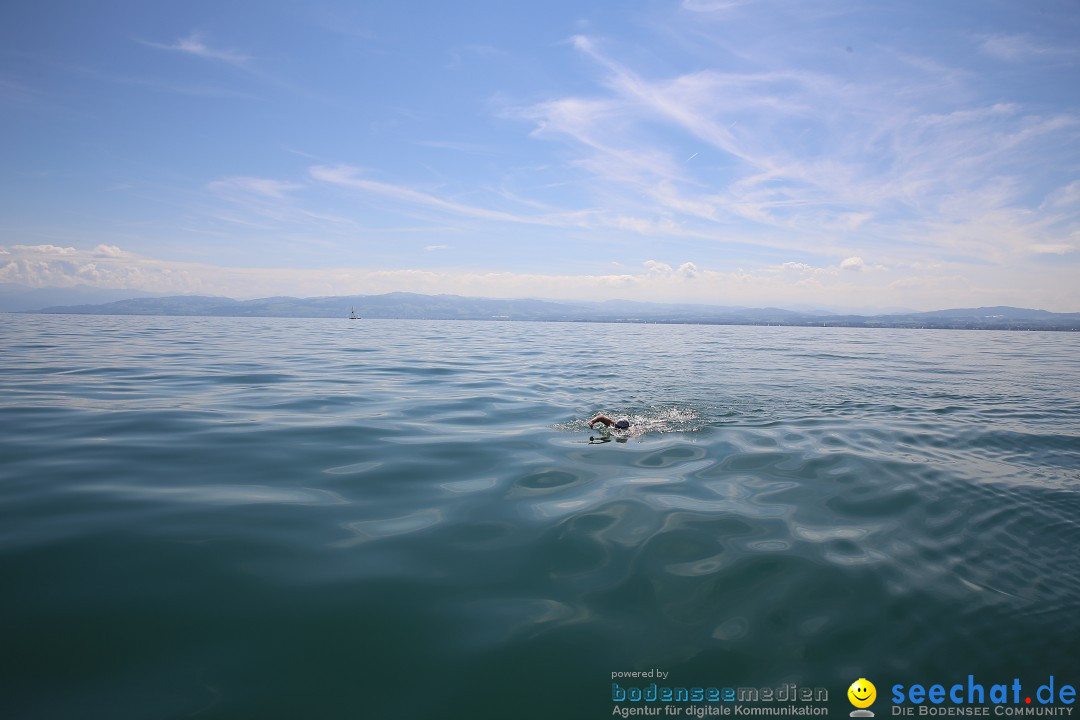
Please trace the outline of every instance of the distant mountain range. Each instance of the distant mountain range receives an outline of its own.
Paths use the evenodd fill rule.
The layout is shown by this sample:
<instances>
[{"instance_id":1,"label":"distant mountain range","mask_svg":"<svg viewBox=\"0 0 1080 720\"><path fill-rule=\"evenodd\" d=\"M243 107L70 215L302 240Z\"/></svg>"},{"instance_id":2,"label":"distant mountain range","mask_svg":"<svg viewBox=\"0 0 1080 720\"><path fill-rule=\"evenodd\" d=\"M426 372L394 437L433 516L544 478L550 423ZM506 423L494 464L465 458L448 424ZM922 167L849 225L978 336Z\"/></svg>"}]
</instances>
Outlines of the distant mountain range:
<instances>
[{"instance_id":1,"label":"distant mountain range","mask_svg":"<svg viewBox=\"0 0 1080 720\"><path fill-rule=\"evenodd\" d=\"M34 288L14 283L0 283L0 312L15 312L36 311L51 306L103 303L141 297L153 297L154 293L131 290L103 289L82 285L71 287L48 287Z\"/></svg>"},{"instance_id":2,"label":"distant mountain range","mask_svg":"<svg viewBox=\"0 0 1080 720\"><path fill-rule=\"evenodd\" d=\"M574 302L522 299L498 299L396 292L386 294L305 298L275 297L243 301L222 297L190 296L152 297L129 297L93 303L35 308L23 308L0 305L0 310L62 314L346 318L353 307L362 318L397 319L515 320L581 322L631 322L757 325L940 328L1080 331L1080 313L1061 313L1009 307L989 307L867 316L834 314L818 311L801 312L776 308L756 308L686 304L649 303L632 301ZM86 287L80 291L85 295L103 292ZM4 298L5 287L0 285L0 301Z\"/></svg>"}]
</instances>

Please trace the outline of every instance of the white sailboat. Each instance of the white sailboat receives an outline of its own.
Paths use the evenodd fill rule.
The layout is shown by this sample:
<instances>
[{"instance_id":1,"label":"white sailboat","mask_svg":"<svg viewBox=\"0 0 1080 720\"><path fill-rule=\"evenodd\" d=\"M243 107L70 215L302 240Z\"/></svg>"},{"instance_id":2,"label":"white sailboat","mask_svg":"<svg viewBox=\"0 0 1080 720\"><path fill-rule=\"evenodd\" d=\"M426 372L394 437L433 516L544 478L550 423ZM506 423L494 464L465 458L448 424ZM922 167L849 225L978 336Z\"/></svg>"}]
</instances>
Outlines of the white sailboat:
<instances>
[{"instance_id":1,"label":"white sailboat","mask_svg":"<svg viewBox=\"0 0 1080 720\"><path fill-rule=\"evenodd\" d=\"M361 319L356 313L354 307L351 307L349 318L350 319L352 320Z\"/></svg>"}]
</instances>

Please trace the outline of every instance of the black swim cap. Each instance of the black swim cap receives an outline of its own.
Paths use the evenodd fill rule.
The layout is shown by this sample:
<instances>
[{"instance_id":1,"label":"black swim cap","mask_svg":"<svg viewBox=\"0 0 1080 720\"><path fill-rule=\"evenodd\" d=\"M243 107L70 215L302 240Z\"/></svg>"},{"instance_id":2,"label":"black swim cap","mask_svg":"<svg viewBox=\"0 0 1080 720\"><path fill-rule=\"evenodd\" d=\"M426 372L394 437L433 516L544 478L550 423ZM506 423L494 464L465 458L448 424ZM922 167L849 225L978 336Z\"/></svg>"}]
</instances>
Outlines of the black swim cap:
<instances>
[{"instance_id":1,"label":"black swim cap","mask_svg":"<svg viewBox=\"0 0 1080 720\"><path fill-rule=\"evenodd\" d=\"M625 420L620 420L615 423L615 427L621 429L627 429L631 426L628 421L624 419Z\"/></svg>"}]
</instances>

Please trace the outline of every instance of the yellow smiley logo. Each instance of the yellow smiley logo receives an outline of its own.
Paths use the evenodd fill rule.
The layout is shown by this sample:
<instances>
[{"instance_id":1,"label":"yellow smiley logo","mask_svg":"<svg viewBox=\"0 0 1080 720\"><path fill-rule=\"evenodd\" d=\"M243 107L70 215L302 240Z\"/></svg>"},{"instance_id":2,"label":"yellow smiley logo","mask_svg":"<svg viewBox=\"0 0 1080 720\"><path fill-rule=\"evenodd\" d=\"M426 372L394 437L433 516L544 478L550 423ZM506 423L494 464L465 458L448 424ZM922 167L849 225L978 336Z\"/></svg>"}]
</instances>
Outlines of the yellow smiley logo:
<instances>
[{"instance_id":1,"label":"yellow smiley logo","mask_svg":"<svg viewBox=\"0 0 1080 720\"><path fill-rule=\"evenodd\" d=\"M866 708L872 705L876 698L876 688L872 683L864 678L860 678L851 685L848 690L848 697L850 702L857 708Z\"/></svg>"}]
</instances>

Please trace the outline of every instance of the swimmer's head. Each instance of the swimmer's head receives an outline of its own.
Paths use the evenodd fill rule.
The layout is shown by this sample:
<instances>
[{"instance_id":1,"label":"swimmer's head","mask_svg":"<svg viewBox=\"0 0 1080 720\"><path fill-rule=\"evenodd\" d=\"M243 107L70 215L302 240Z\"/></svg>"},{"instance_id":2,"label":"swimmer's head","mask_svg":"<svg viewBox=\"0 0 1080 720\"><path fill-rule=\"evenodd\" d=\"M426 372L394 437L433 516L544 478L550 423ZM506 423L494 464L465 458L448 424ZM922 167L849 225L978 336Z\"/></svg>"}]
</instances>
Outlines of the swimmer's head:
<instances>
[{"instance_id":1,"label":"swimmer's head","mask_svg":"<svg viewBox=\"0 0 1080 720\"><path fill-rule=\"evenodd\" d=\"M623 419L616 422L614 426L620 429L627 429L631 426L628 420Z\"/></svg>"}]
</instances>

